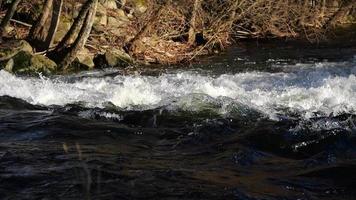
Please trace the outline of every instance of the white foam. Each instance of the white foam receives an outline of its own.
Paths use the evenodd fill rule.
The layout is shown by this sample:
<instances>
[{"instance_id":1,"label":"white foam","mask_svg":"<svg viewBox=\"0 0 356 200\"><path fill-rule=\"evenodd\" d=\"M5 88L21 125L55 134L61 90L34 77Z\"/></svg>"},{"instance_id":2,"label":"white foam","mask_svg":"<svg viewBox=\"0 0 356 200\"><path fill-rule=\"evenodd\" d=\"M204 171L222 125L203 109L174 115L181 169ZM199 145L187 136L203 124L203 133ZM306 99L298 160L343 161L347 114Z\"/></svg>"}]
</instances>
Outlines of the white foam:
<instances>
[{"instance_id":1,"label":"white foam","mask_svg":"<svg viewBox=\"0 0 356 200\"><path fill-rule=\"evenodd\" d=\"M295 65L286 72L275 73L259 72L253 72L233 74L225 74L217 76L201 75L195 72L184 72L168 74L164 74L158 77L134 75L135 76L95 77L78 78L68 82L64 76L54 79L21 77L17 77L5 71L0 71L0 96L6 95L23 99L33 104L50 105L65 105L71 103L81 102L88 107L102 107L108 102L127 110L138 109L142 110L155 108L163 106L167 106L173 109L197 110L209 107L223 113L228 113L231 108L227 105L235 104L242 105L252 108L272 117L276 114L287 114L284 112L296 112L308 118L317 112L321 115L339 114L344 112L356 114L356 63L320 63L313 65Z\"/></svg>"}]
</instances>

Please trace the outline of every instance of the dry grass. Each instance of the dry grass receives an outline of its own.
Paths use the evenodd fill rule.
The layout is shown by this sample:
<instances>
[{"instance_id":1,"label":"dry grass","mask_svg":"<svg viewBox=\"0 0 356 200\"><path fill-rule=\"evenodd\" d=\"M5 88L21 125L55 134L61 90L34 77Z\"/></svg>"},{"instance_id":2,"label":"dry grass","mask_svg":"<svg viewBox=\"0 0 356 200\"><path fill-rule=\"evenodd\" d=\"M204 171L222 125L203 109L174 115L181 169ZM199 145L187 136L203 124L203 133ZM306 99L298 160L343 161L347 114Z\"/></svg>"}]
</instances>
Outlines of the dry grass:
<instances>
[{"instance_id":1,"label":"dry grass","mask_svg":"<svg viewBox=\"0 0 356 200\"><path fill-rule=\"evenodd\" d=\"M206 53L216 48L223 49L229 45L234 39L247 38L266 38L270 37L291 38L304 38L312 42L317 42L325 39L325 32L330 29L330 22L339 11L353 3L348 1L338 0L333 1L329 0L237 0L208 0L202 1L201 7L197 12L197 23L196 32L200 33L204 36L205 43L196 46L186 47L187 37L189 26L189 22L192 15L194 0L176 2L168 1L159 18L145 36L146 43L135 49L135 54L139 55L143 54L150 58L160 58L159 61L165 63L191 59L198 55ZM346 15L336 20L335 24L342 23ZM149 43L147 37L152 38L153 43ZM348 12L355 12L355 5L352 5L354 8ZM158 56L157 52L162 52Z\"/></svg>"}]
</instances>

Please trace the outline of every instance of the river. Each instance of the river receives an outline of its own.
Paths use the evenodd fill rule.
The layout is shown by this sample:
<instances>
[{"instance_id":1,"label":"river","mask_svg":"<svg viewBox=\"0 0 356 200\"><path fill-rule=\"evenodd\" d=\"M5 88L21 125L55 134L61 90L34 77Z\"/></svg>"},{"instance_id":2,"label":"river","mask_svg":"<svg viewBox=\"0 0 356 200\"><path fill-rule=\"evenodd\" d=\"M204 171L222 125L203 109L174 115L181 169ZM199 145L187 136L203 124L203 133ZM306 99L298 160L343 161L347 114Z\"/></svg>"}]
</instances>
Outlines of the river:
<instances>
[{"instance_id":1,"label":"river","mask_svg":"<svg viewBox=\"0 0 356 200\"><path fill-rule=\"evenodd\" d=\"M202 59L199 63L177 66L159 66L149 69L141 68L139 73L113 69L96 70L70 75L59 75L48 77L16 76L5 71L0 72L0 199L227 199L250 200L336 200L351 200L356 198L355 188L356 182L356 47L351 45L331 46L298 45L283 42L261 43L251 42L229 49L221 55Z\"/></svg>"}]
</instances>

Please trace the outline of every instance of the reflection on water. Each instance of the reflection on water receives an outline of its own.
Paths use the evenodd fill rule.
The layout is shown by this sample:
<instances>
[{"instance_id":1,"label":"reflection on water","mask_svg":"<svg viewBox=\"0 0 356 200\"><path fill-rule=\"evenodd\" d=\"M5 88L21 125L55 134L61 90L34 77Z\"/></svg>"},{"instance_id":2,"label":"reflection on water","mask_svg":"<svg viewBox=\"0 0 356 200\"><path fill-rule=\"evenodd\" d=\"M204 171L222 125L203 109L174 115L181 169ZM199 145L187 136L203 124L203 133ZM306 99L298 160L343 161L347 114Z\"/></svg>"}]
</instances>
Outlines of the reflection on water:
<instances>
[{"instance_id":1,"label":"reflection on water","mask_svg":"<svg viewBox=\"0 0 356 200\"><path fill-rule=\"evenodd\" d=\"M44 78L17 77L0 70L0 199L201 199L277 200L292 199L323 199L328 200L341 199L350 200L355 199L356 146L356 70L355 49L351 47L322 49L317 48L301 51L301 47L272 48L268 46L261 46L256 49L232 49L221 57L205 61L193 66L175 69L146 71L139 75L124 75L114 70L88 72L75 75Z\"/></svg>"}]
</instances>

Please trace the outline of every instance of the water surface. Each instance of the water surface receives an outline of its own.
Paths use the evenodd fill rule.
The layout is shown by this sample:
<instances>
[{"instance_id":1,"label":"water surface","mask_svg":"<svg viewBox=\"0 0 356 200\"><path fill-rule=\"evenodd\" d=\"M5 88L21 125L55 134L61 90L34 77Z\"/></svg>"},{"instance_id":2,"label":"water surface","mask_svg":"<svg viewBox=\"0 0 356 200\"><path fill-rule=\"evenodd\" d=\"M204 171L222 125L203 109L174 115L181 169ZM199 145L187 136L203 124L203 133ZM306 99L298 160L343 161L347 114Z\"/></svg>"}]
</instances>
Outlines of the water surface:
<instances>
[{"instance_id":1,"label":"water surface","mask_svg":"<svg viewBox=\"0 0 356 200\"><path fill-rule=\"evenodd\" d=\"M85 72L74 75L39 77L16 76L0 70L0 199L216 199L267 200L303 199L350 200L355 199L356 172L356 49L352 46L332 47L298 46L285 43L263 44L248 43L228 50L224 55L205 59L193 65L160 67L150 70L141 69L142 73L125 73L117 69L109 69Z\"/></svg>"}]
</instances>

